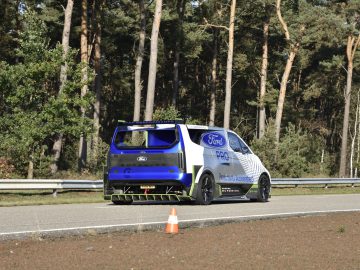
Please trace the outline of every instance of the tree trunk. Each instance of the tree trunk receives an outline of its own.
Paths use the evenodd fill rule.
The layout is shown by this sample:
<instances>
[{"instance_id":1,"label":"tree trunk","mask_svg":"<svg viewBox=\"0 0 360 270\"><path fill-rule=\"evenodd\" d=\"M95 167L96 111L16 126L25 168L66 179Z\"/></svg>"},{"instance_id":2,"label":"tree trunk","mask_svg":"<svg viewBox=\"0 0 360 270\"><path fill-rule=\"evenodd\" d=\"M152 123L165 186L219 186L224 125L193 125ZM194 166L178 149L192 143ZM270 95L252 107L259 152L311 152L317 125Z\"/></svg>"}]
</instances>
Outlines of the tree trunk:
<instances>
[{"instance_id":1,"label":"tree trunk","mask_svg":"<svg viewBox=\"0 0 360 270\"><path fill-rule=\"evenodd\" d=\"M27 175L27 179L33 179L34 168L33 157L34 153L33 151L29 158L28 169Z\"/></svg>"},{"instance_id":2,"label":"tree trunk","mask_svg":"<svg viewBox=\"0 0 360 270\"><path fill-rule=\"evenodd\" d=\"M218 30L214 28L213 41L213 56L212 61L211 84L210 105L210 113L209 126L215 126L216 105L216 96L217 76L217 64L218 44Z\"/></svg>"},{"instance_id":3,"label":"tree trunk","mask_svg":"<svg viewBox=\"0 0 360 270\"><path fill-rule=\"evenodd\" d=\"M139 121L140 119L141 97L142 85L141 78L141 74L144 52L145 39L146 31L146 13L144 4L144 0L140 0L139 3L140 12L140 16L141 20L140 25L139 42L137 59L136 63L135 72L135 89L134 106L134 110L133 121Z\"/></svg>"},{"instance_id":4,"label":"tree trunk","mask_svg":"<svg viewBox=\"0 0 360 270\"><path fill-rule=\"evenodd\" d=\"M162 0L156 0L156 4L153 24L152 28L151 43L150 55L149 66L148 85L147 90L147 96L145 114L145 121L151 121L153 113L154 106L155 86L156 80L157 64L158 42L158 37L161 19L162 9Z\"/></svg>"},{"instance_id":5,"label":"tree trunk","mask_svg":"<svg viewBox=\"0 0 360 270\"><path fill-rule=\"evenodd\" d=\"M357 144L357 155L356 159L355 168L354 177L357 178L358 176L358 171L360 156L360 133L359 135L360 129L360 121L358 121L358 125L357 130L358 128ZM360 118L360 108L359 106L358 116L359 114L359 120Z\"/></svg>"},{"instance_id":6,"label":"tree trunk","mask_svg":"<svg viewBox=\"0 0 360 270\"><path fill-rule=\"evenodd\" d=\"M353 71L353 62L355 55L355 53L360 44L360 34L356 40L354 36L350 35L348 38L346 52L348 62L347 77L347 81L345 95L345 99L344 116L343 120L342 141L341 147L340 160L339 177L346 177L347 175L346 171L347 163L347 147L348 135L349 119L349 115L351 100L352 77Z\"/></svg>"},{"instance_id":7,"label":"tree trunk","mask_svg":"<svg viewBox=\"0 0 360 270\"><path fill-rule=\"evenodd\" d=\"M232 0L230 17L229 30L229 42L227 62L226 77L225 97L224 118L224 128L229 128L230 124L231 97L232 77L232 66L233 58L234 36L234 28L235 16L236 4L236 0Z\"/></svg>"},{"instance_id":8,"label":"tree trunk","mask_svg":"<svg viewBox=\"0 0 360 270\"><path fill-rule=\"evenodd\" d=\"M280 87L280 91L278 101L276 115L275 123L276 133L276 142L279 142L280 134L281 123L285 98L287 87L288 80L293 64L294 59L299 48L295 47L290 51L290 54L288 58L282 78Z\"/></svg>"},{"instance_id":9,"label":"tree trunk","mask_svg":"<svg viewBox=\"0 0 360 270\"><path fill-rule=\"evenodd\" d=\"M346 177L347 173L346 174L347 160L347 145L348 137L349 119L349 115L351 100L351 94L350 96L351 90L352 79L353 67L353 63L349 61L348 65L347 74L347 80L345 96L345 103L344 112L343 123L342 138L341 151L340 162L339 177Z\"/></svg>"},{"instance_id":10,"label":"tree trunk","mask_svg":"<svg viewBox=\"0 0 360 270\"><path fill-rule=\"evenodd\" d=\"M92 158L95 163L97 163L98 158L99 142L100 120L101 91L102 85L101 61L101 44L102 26L101 21L102 23L102 13L104 0L101 0L96 10L96 22L95 39L95 43L94 48L95 46L94 57L94 68L96 73L94 87L95 85L95 95L94 110L93 121L94 131L92 141Z\"/></svg>"},{"instance_id":11,"label":"tree trunk","mask_svg":"<svg viewBox=\"0 0 360 270\"><path fill-rule=\"evenodd\" d=\"M293 64L296 55L300 47L300 42L296 42L295 44L290 44L290 51L282 78L281 82L278 102L275 122L276 136L276 141L278 144L280 137L280 133L282 116L288 80ZM281 0L276 0L276 10L277 16L281 25L287 42L289 43L291 42L290 33L288 29L287 25L282 16L281 11ZM300 29L300 38L305 30L305 26L301 24Z\"/></svg>"},{"instance_id":12,"label":"tree trunk","mask_svg":"<svg viewBox=\"0 0 360 270\"><path fill-rule=\"evenodd\" d=\"M67 71L68 67L66 61L67 55L69 48L69 42L71 25L71 21L73 8L73 4L74 4L73 0L68 0L67 5L65 11L64 25L63 29L62 42L63 53L62 57L65 63L61 66L60 75L60 86L58 95L61 95L62 92L67 80ZM51 174L55 174L58 170L58 162L60 157L62 146L63 134L58 134L54 142L52 150L52 156L53 154L52 162L50 166Z\"/></svg>"},{"instance_id":13,"label":"tree trunk","mask_svg":"<svg viewBox=\"0 0 360 270\"><path fill-rule=\"evenodd\" d=\"M62 39L63 57L62 55L63 60L67 60L66 59L69 48L69 41L70 37L71 23L73 8L74 1L72 0L67 0L67 5L65 10L65 14L63 32ZM61 66L60 77L60 85L59 94L61 94L63 90L65 84L67 80L67 69L68 67L66 61L65 61L63 65Z\"/></svg>"},{"instance_id":14,"label":"tree trunk","mask_svg":"<svg viewBox=\"0 0 360 270\"><path fill-rule=\"evenodd\" d=\"M186 1L184 0L178 0L177 3L177 11L178 15L177 26L177 31L175 47L174 72L173 70L173 89L172 104L175 108L176 106L179 90L179 72L180 50L180 45L182 41L183 36L183 32L182 27Z\"/></svg>"},{"instance_id":15,"label":"tree trunk","mask_svg":"<svg viewBox=\"0 0 360 270\"><path fill-rule=\"evenodd\" d=\"M359 98L359 93L358 91L357 98L357 102L355 119L354 126L354 133L351 144L350 161L350 177L353 178L354 171L353 170L353 163L355 148L355 141L357 136L358 128L359 104L360 96Z\"/></svg>"},{"instance_id":16,"label":"tree trunk","mask_svg":"<svg viewBox=\"0 0 360 270\"><path fill-rule=\"evenodd\" d=\"M81 48L80 46L81 54L81 61L83 65L82 72L82 82L81 95L82 99L88 92L88 87L87 83L88 79L88 75L87 71L88 65L88 43L87 39L88 37L87 32L88 28L87 23L87 0L82 0L82 4L81 27ZM87 149L86 134L82 133L80 136L79 146L78 159L78 166L79 172L86 164ZM80 107L83 120L85 117L85 113L86 109L84 107Z\"/></svg>"},{"instance_id":17,"label":"tree trunk","mask_svg":"<svg viewBox=\"0 0 360 270\"><path fill-rule=\"evenodd\" d=\"M269 6L265 5L265 12L266 14L264 19L263 28L263 38L264 38L262 59L261 74L260 73L261 81L260 85L259 106L259 126L258 131L259 129L258 138L260 139L262 138L265 132L265 127L266 115L265 111L264 100L266 92L267 75L268 63L268 47L269 27L269 23L270 17L268 13Z\"/></svg>"}]
</instances>

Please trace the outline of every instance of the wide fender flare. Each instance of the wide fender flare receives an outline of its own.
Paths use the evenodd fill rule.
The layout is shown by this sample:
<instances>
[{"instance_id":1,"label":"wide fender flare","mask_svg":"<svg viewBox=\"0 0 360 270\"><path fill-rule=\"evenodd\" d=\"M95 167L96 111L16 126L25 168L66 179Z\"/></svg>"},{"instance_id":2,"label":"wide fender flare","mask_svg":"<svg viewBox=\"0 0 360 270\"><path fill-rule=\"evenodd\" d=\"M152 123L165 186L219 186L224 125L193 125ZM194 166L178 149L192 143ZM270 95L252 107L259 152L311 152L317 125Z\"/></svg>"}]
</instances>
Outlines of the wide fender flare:
<instances>
[{"instance_id":1,"label":"wide fender flare","mask_svg":"<svg viewBox=\"0 0 360 270\"><path fill-rule=\"evenodd\" d=\"M207 173L211 175L214 179L215 181L215 176L211 169L204 166L200 166L202 167L199 169L194 177L195 177L195 179L194 183L197 184L198 184L200 179L203 174Z\"/></svg>"},{"instance_id":2,"label":"wide fender flare","mask_svg":"<svg viewBox=\"0 0 360 270\"><path fill-rule=\"evenodd\" d=\"M190 191L190 196L193 197L196 193L197 187L199 182L202 175L206 173L210 174L213 178L216 183L214 174L211 169L206 167L202 165L199 165L200 168L196 168L196 166L193 167L193 182ZM216 184L215 182L214 184Z\"/></svg>"}]
</instances>

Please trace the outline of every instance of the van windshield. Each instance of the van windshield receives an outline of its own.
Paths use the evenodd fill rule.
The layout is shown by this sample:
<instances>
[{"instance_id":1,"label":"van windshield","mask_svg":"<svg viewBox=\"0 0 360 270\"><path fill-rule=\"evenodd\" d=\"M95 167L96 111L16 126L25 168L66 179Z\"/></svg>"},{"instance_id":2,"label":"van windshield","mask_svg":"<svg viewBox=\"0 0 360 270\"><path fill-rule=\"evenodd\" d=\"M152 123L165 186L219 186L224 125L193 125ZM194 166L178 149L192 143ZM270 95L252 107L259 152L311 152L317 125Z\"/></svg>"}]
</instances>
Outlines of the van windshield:
<instances>
[{"instance_id":1,"label":"van windshield","mask_svg":"<svg viewBox=\"0 0 360 270\"><path fill-rule=\"evenodd\" d=\"M131 149L135 148L139 149L158 148L166 148L170 147L177 142L177 136L175 128L170 129L152 129L130 130L119 130L116 135L114 142L116 147L119 149Z\"/></svg>"}]
</instances>

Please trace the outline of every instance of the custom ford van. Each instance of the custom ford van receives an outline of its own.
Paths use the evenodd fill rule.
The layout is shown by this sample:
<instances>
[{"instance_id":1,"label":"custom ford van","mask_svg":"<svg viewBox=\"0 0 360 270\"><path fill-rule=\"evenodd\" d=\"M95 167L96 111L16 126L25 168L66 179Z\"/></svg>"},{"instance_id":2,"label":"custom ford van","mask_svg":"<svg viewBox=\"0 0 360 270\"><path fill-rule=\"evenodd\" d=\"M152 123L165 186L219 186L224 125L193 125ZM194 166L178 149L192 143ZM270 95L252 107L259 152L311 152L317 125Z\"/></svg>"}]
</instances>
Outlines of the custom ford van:
<instances>
[{"instance_id":1,"label":"custom ford van","mask_svg":"<svg viewBox=\"0 0 360 270\"><path fill-rule=\"evenodd\" d=\"M271 182L270 174L259 159L236 133L224 128L185 124L181 121L166 121L124 122L119 122L112 139L108 156L107 164L104 175L104 198L111 201L115 204L127 204L137 201L193 201L198 204L209 205L213 200L241 198L266 202L270 198Z\"/></svg>"}]
</instances>

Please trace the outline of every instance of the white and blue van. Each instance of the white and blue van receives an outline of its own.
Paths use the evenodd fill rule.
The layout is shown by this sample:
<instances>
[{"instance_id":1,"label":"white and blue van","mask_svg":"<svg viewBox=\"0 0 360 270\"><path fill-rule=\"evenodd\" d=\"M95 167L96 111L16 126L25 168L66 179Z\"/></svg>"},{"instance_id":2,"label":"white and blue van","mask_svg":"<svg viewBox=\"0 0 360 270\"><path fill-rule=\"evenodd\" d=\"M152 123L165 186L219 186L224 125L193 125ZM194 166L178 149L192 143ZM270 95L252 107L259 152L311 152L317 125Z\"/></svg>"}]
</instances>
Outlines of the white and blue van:
<instances>
[{"instance_id":1,"label":"white and blue van","mask_svg":"<svg viewBox=\"0 0 360 270\"><path fill-rule=\"evenodd\" d=\"M266 202L270 198L271 182L270 173L242 139L235 132L222 128L197 125L188 125L181 121L163 120L165 121L119 122L111 142L104 177L104 198L111 201L115 204L126 204L138 201L193 201L198 204L209 205L213 200L241 198Z\"/></svg>"}]
</instances>

